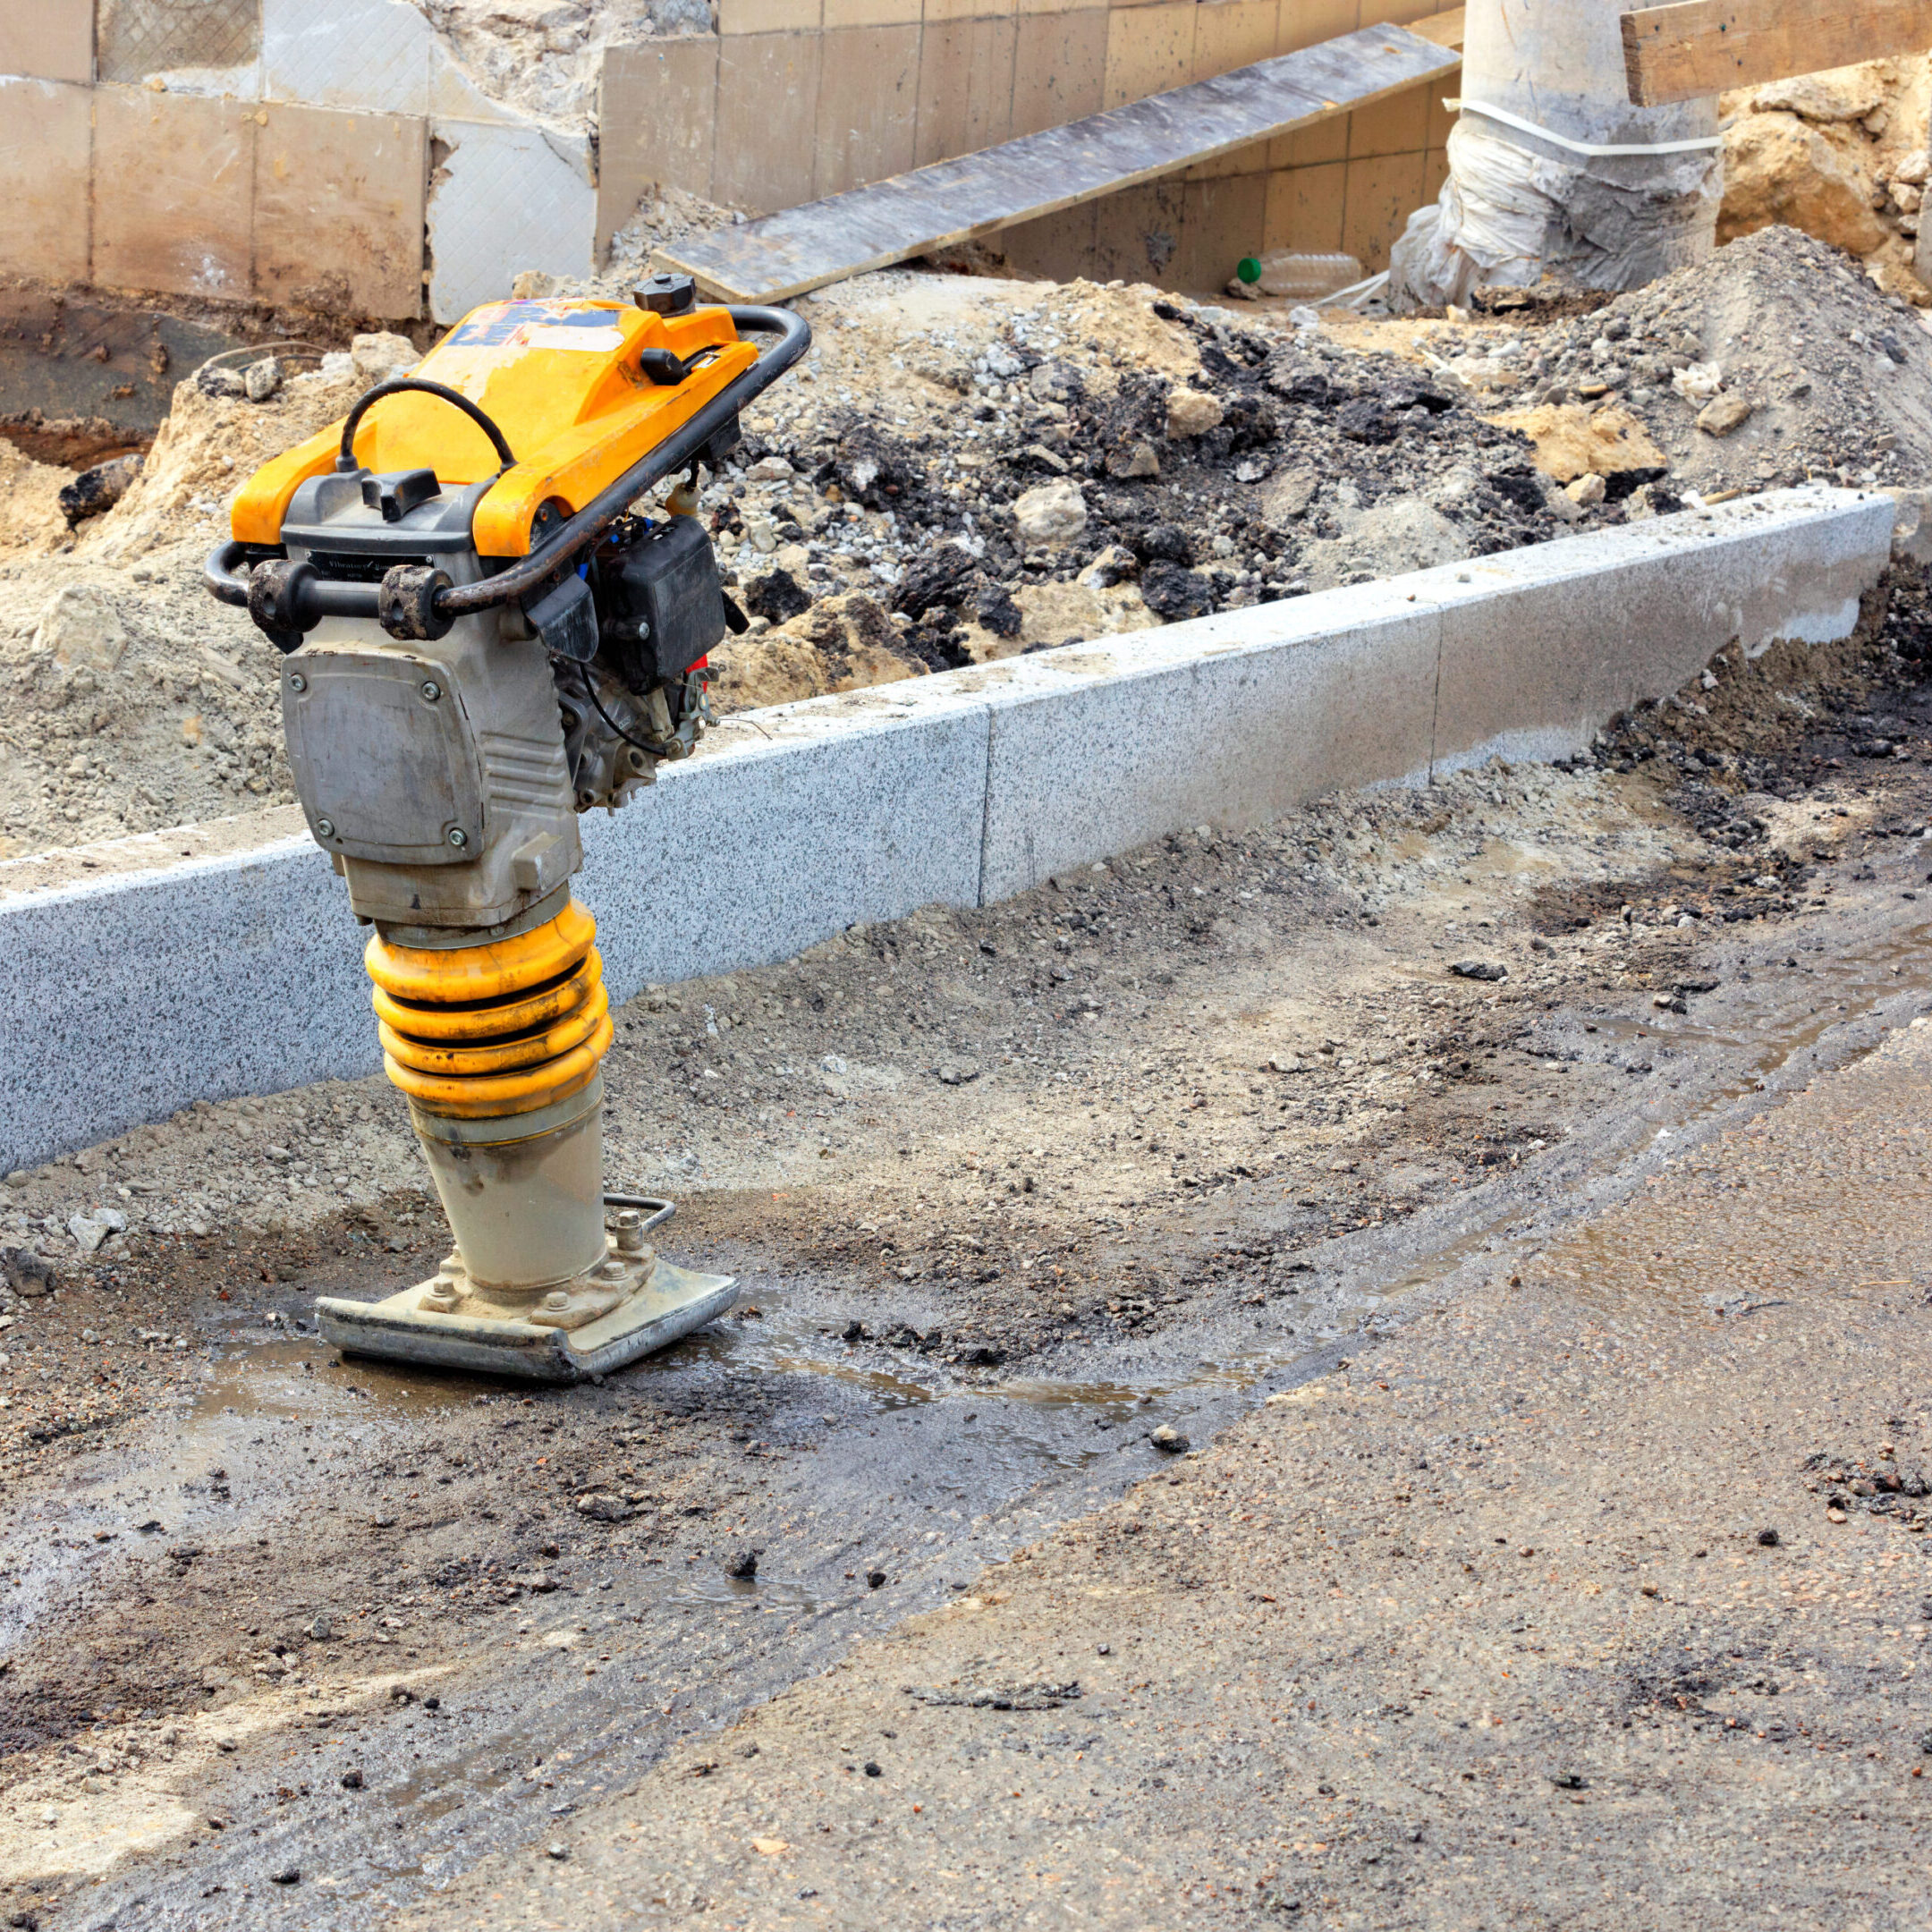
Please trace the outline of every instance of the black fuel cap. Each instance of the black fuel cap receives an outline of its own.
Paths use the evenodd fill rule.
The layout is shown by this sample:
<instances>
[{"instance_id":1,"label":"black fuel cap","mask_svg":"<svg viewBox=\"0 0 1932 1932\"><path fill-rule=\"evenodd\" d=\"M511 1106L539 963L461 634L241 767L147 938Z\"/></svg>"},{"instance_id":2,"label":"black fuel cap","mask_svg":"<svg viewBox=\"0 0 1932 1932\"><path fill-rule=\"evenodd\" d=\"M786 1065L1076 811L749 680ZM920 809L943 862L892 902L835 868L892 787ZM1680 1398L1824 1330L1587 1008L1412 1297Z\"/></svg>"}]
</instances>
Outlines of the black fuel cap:
<instances>
[{"instance_id":1,"label":"black fuel cap","mask_svg":"<svg viewBox=\"0 0 1932 1932\"><path fill-rule=\"evenodd\" d=\"M421 468L402 471L363 475L360 485L362 500L367 508L378 510L386 522L396 522L416 508L440 495L440 485L433 469Z\"/></svg>"},{"instance_id":2,"label":"black fuel cap","mask_svg":"<svg viewBox=\"0 0 1932 1932\"><path fill-rule=\"evenodd\" d=\"M660 274L650 277L637 286L633 292L635 306L660 315L682 314L694 307L696 297L694 278L687 275Z\"/></svg>"}]
</instances>

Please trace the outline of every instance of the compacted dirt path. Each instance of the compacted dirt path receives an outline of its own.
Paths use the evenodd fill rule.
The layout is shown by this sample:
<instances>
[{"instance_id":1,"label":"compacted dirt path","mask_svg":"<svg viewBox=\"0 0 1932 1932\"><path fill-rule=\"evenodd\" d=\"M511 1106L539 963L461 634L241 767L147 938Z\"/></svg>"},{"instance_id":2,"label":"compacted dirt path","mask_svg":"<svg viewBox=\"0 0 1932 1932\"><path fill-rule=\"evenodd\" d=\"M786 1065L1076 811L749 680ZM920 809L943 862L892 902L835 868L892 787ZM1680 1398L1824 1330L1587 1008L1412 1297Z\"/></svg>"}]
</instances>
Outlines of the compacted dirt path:
<instances>
[{"instance_id":1,"label":"compacted dirt path","mask_svg":"<svg viewBox=\"0 0 1932 1932\"><path fill-rule=\"evenodd\" d=\"M1207 1446L973 1580L970 1595L861 1644L837 1667L670 1754L639 1787L571 1816L550 1842L491 1858L404 1922L419 1926L968 1926L1292 1923L1338 1927L1909 1927L1924 1923L1929 1701L1919 1674L1932 1620L1932 1416L1928 1411L1932 1034L1920 1021L1875 1054L1660 1167L1629 1198L1546 1245L1464 1270L1453 1295L1396 1332L1286 1385Z\"/></svg>"},{"instance_id":2,"label":"compacted dirt path","mask_svg":"<svg viewBox=\"0 0 1932 1932\"><path fill-rule=\"evenodd\" d=\"M984 913L928 911L772 969L646 994L623 1013L609 1110L614 1174L682 1196L673 1252L745 1278L741 1309L703 1337L596 1387L533 1392L339 1360L311 1334L316 1292L380 1294L432 1266L440 1237L394 1097L377 1080L204 1108L0 1190L0 1905L43 1926L387 1926L401 1916L682 1919L964 1924L1270 1909L1390 1923L1485 1923L1512 1818L1523 1922L1613 1909L1581 1885L1587 1821L1617 1883L1722 1923L1720 1875L1755 1843L1745 1771L1798 1762L1796 1711L1845 1783L1811 1830L1863 1846L1873 1927L1904 1837L1876 1795L1906 1749L1910 1687L1872 1701L1915 1624L1869 1581L1833 1582L1822 1508L1847 1496L1830 1549L1911 1551L1916 1410L1867 1367L1862 1335L1912 1334L1911 1082L1898 1075L1887 1214L1843 1193L1858 1280L1787 1274L1826 1246L1804 1195L1768 1235L1758 1182L1835 1145L1721 1138L1814 1117L1779 1097L1876 1046L1932 1003L1932 938L1922 927L1932 714L1876 621L1848 652L1728 665L1571 771L1487 766L1417 792L1331 801L1255 832L1194 831ZM1724 1856L1661 1836L1670 1741L1703 1751L1764 1677L1792 1733L1706 1786ZM1587 1258L1690 1189L1705 1228L1651 1238L1650 1275ZM1787 1861L1801 1922L1836 1923L1825 1858ZM1771 1646L1780 1598L1732 1596L1803 1572L1818 1600ZM1849 1702L1854 1629L1881 1671ZM1844 1147L1885 1110L1844 1099Z\"/></svg>"}]
</instances>

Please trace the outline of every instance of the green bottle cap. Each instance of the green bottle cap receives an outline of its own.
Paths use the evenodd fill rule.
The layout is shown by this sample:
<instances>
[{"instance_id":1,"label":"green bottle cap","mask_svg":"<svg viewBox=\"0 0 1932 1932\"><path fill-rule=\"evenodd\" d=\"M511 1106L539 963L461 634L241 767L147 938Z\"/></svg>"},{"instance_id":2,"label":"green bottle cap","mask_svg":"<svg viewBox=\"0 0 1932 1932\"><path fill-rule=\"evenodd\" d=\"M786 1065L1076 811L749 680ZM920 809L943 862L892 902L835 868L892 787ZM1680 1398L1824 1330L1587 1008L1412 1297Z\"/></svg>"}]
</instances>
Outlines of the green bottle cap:
<instances>
[{"instance_id":1,"label":"green bottle cap","mask_svg":"<svg viewBox=\"0 0 1932 1932\"><path fill-rule=\"evenodd\" d=\"M1261 274L1261 263L1254 258L1249 257L1241 259L1237 267L1237 276L1242 283L1252 285L1259 281Z\"/></svg>"}]
</instances>

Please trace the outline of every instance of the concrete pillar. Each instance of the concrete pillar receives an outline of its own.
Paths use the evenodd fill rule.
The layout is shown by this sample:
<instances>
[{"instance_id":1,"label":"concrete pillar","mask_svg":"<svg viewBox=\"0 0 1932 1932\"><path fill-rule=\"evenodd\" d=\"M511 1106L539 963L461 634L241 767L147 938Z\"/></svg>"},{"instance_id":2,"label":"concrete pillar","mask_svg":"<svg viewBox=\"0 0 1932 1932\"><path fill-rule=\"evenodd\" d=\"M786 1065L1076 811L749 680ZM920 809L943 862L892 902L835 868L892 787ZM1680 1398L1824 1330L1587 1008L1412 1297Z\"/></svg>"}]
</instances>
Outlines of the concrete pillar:
<instances>
[{"instance_id":1,"label":"concrete pillar","mask_svg":"<svg viewBox=\"0 0 1932 1932\"><path fill-rule=\"evenodd\" d=\"M1413 216L1392 255L1390 296L1398 308L1463 301L1477 285L1532 285L1547 271L1580 287L1618 289L1638 286L1710 252L1722 189L1715 97L1642 109L1628 101L1619 20L1628 0L1471 0L1468 9L1460 117L1449 138L1450 174L1436 205ZM1714 145L1611 156L1581 154L1551 136L1582 144L1644 147L1692 140ZM1479 112L1479 106L1499 110L1509 121Z\"/></svg>"}]
</instances>

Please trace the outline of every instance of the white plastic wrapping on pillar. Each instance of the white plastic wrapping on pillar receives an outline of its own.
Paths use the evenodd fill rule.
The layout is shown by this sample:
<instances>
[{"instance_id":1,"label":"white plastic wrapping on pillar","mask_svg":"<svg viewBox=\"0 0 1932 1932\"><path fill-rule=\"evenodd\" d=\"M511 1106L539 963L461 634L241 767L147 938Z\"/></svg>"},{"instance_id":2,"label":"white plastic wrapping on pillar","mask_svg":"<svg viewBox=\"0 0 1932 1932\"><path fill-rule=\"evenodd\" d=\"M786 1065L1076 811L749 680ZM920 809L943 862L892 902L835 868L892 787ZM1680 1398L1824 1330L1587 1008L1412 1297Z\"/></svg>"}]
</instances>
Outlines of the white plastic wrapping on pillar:
<instances>
[{"instance_id":1,"label":"white plastic wrapping on pillar","mask_svg":"<svg viewBox=\"0 0 1932 1932\"><path fill-rule=\"evenodd\" d=\"M1474 0L1468 10L1462 113L1447 143L1450 174L1436 204L1413 215L1391 254L1390 301L1397 309L1465 301L1478 285L1533 285L1547 269L1579 286L1609 289L1636 287L1710 252L1723 183L1714 98L1640 109L1628 102L1616 0ZM1636 152L1582 152L1594 147Z\"/></svg>"}]
</instances>

